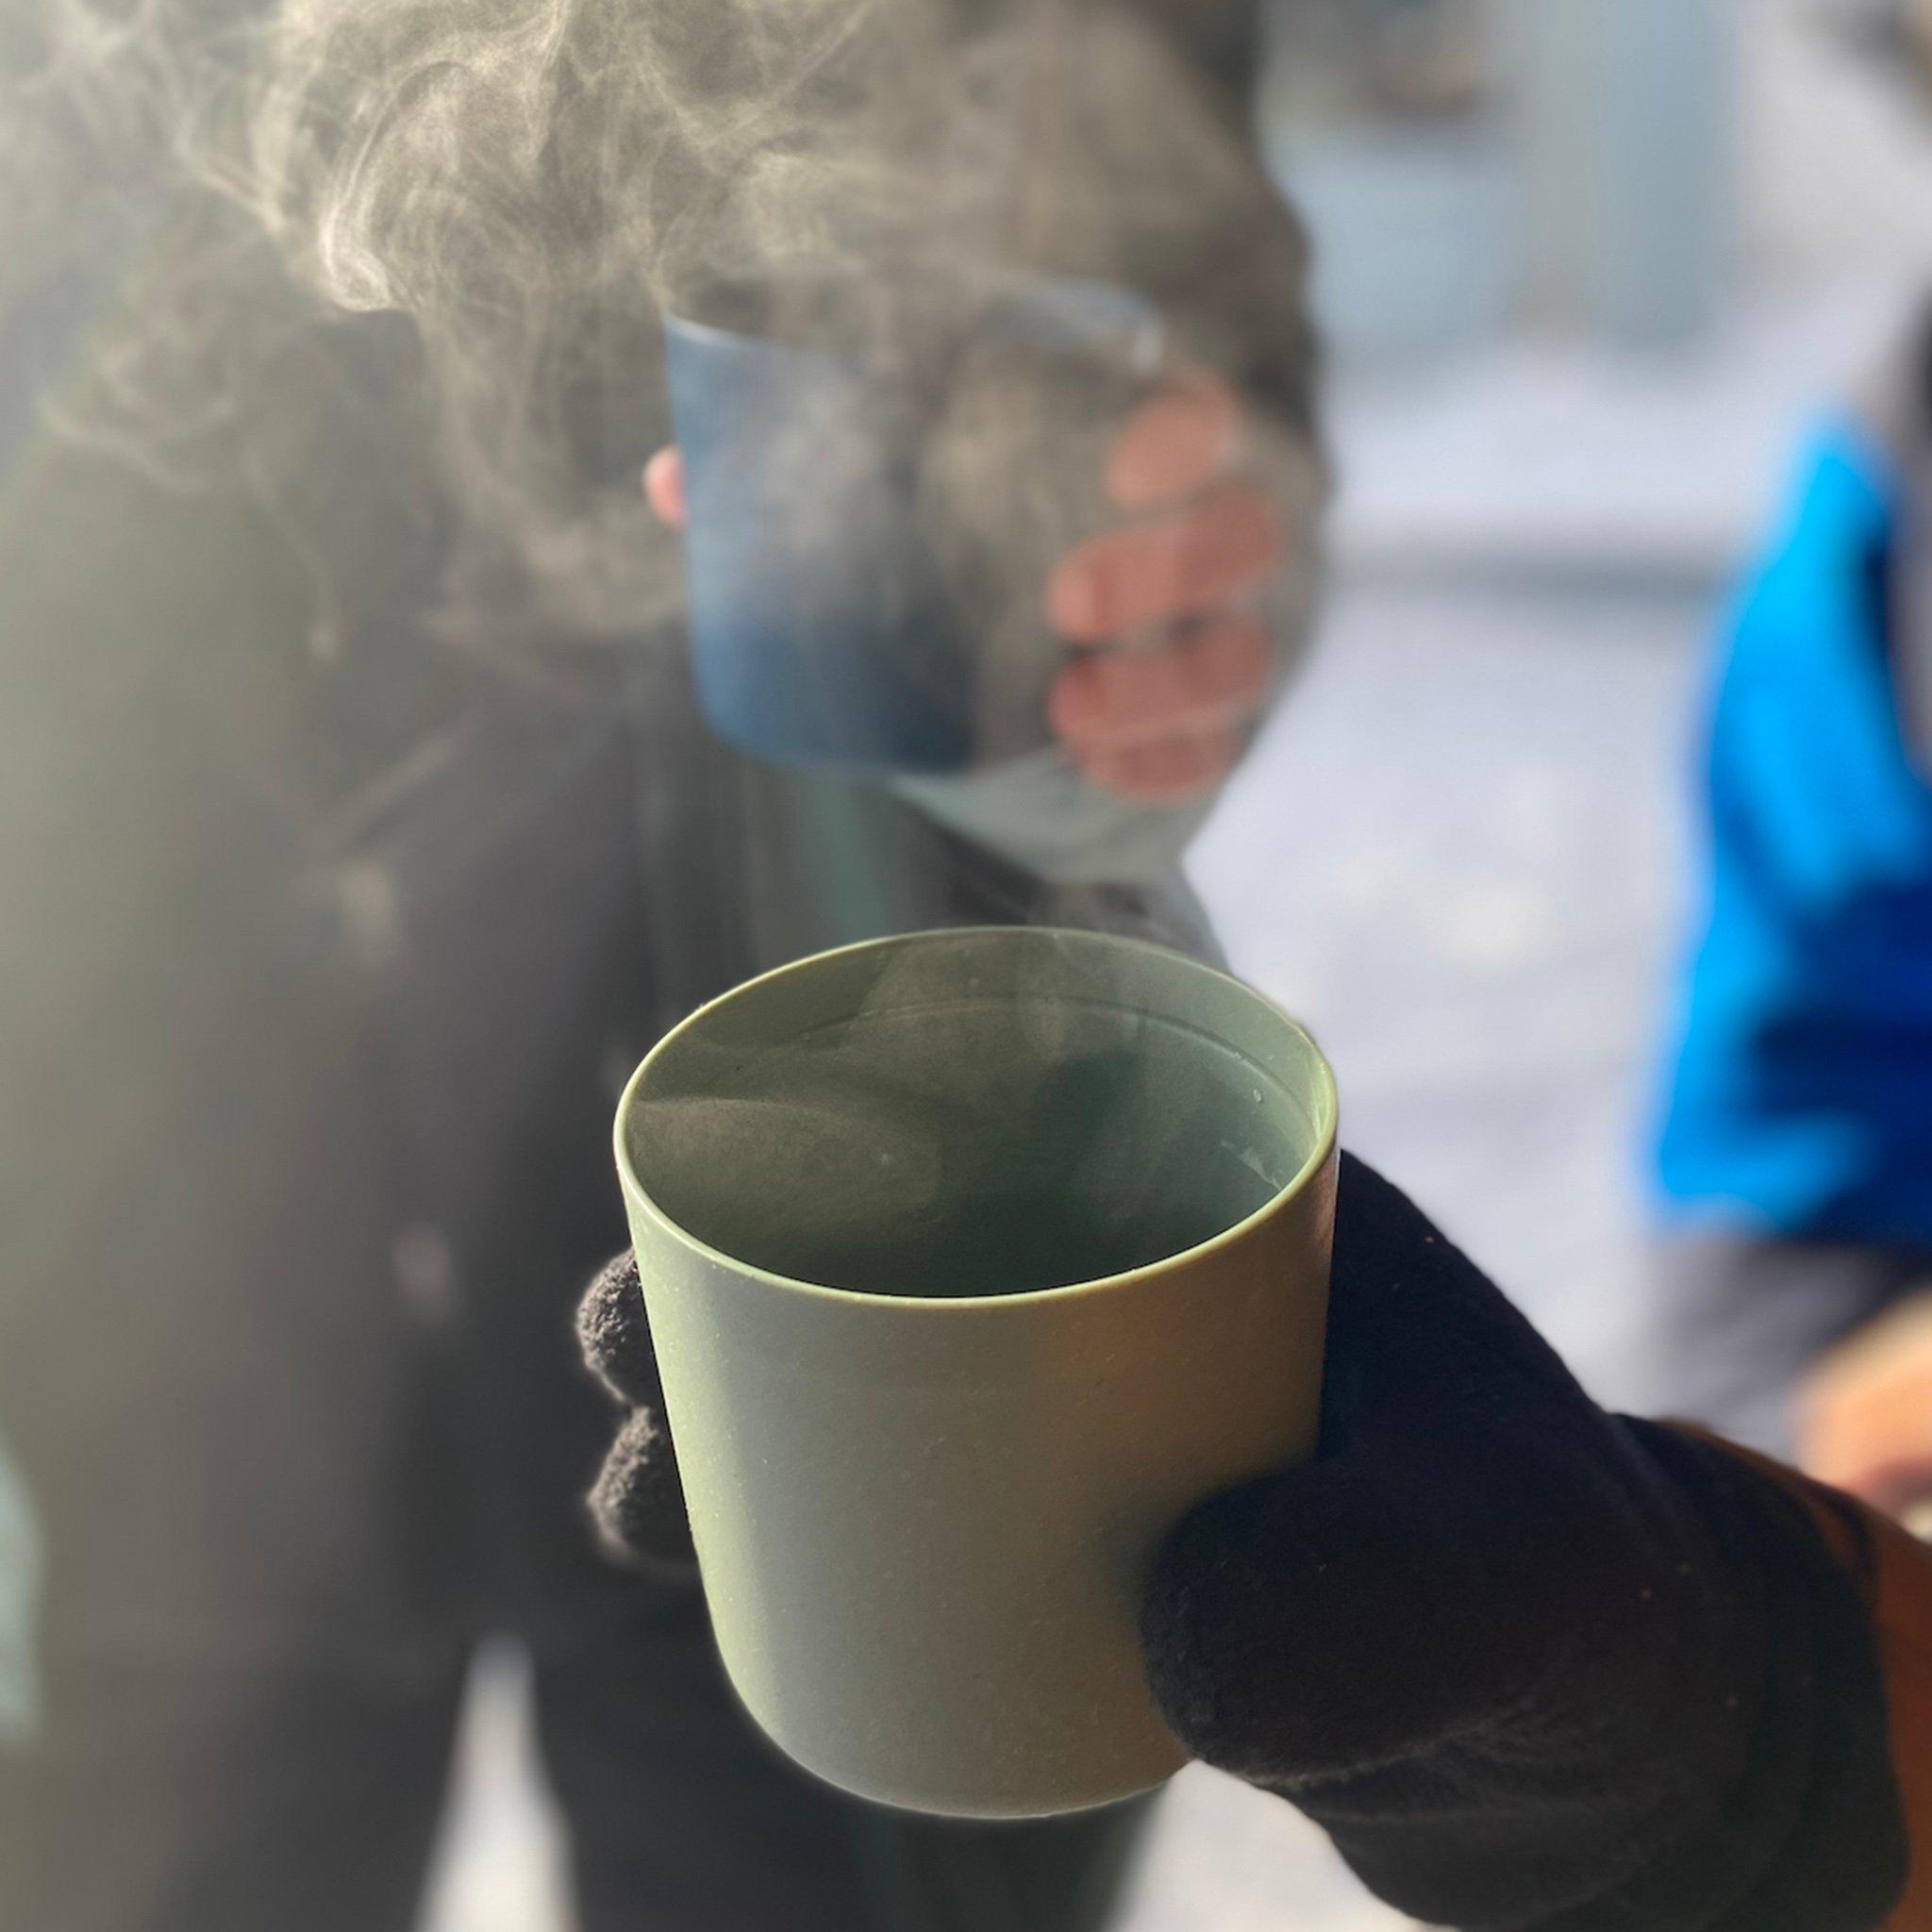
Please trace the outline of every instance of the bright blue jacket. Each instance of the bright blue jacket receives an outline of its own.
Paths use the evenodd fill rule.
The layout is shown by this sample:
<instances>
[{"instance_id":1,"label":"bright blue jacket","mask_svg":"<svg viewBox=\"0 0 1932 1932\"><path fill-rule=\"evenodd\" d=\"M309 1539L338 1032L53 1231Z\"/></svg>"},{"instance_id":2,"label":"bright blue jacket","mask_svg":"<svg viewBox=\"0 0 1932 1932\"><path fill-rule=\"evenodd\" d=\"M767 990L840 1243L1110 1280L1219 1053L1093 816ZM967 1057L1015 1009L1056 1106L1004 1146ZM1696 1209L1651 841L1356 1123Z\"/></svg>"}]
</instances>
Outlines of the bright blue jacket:
<instances>
[{"instance_id":1,"label":"bright blue jacket","mask_svg":"<svg viewBox=\"0 0 1932 1932\"><path fill-rule=\"evenodd\" d=\"M1900 487L1874 440L1847 423L1818 438L1777 541L1725 628L1725 661L1711 724L1707 771L1708 895L1689 984L1658 1155L1659 1179L1674 1216L1786 1235L1932 1245L1932 795L1904 740L1888 642L1887 568Z\"/></svg>"}]
</instances>

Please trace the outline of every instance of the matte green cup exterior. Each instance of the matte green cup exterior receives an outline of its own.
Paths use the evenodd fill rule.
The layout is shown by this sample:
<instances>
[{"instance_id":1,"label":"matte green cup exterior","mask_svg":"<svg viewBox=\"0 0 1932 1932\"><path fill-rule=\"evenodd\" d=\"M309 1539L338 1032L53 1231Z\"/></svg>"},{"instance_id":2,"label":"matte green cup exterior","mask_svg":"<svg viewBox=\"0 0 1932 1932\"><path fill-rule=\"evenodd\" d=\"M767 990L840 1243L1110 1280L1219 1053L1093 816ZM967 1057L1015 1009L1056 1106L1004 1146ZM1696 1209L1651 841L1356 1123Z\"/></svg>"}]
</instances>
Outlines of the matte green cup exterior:
<instances>
[{"instance_id":1,"label":"matte green cup exterior","mask_svg":"<svg viewBox=\"0 0 1932 1932\"><path fill-rule=\"evenodd\" d=\"M1018 929L931 934L847 949L779 970L705 1008L661 1042L629 1084L617 1121L618 1159L705 1587L724 1666L752 1717L799 1764L853 1794L921 1811L993 1819L1048 1815L1117 1800L1158 1785L1184 1761L1146 1691L1136 1626L1144 1574L1162 1535L1198 1500L1313 1452L1337 1171L1333 1079L1309 1038L1251 989L1175 953L1109 937ZM856 1021L888 1088L904 1054L918 1090L958 1081L960 1119L1026 1090L1024 1058L1051 1053L1042 1013L1091 1040L1124 1041L1120 1066L1155 1068L1152 1087L1119 1108L1121 1146L1082 1158L1079 1174L1156 1179L1198 1158L1208 1193L1246 1173L1261 1206L1182 1253L1109 1277L1026 1291L974 1274L982 1232L996 1257L1003 1231L954 1199L943 1299L918 1278L850 1289L795 1278L724 1253L716 1232L742 1202L749 1243L769 1262L787 1224L837 1215L856 1191L860 1220L932 1189L930 1161L893 1164L918 1130L841 1144L820 1171L817 1132L791 1140L783 1116L770 1160L752 1139L687 1146L678 1097L722 1077L746 1096ZM867 1175L889 1169L914 1194L867 1199ZM1174 1112L1178 1139L1138 1151ZM710 1242L674 1218L662 1196L708 1227Z\"/></svg>"}]
</instances>

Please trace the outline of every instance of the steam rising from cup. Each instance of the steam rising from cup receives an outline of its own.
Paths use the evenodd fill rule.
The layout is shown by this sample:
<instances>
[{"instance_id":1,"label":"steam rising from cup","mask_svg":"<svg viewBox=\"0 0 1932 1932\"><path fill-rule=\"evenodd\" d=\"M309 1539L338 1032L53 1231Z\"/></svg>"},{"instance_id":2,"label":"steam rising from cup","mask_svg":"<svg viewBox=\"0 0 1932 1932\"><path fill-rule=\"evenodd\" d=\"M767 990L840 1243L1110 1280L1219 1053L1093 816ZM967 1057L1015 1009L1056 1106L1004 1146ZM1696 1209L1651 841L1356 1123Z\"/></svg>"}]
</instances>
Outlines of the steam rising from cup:
<instances>
[{"instance_id":1,"label":"steam rising from cup","mask_svg":"<svg viewBox=\"0 0 1932 1932\"><path fill-rule=\"evenodd\" d=\"M158 238L142 296L99 330L92 382L63 403L74 425L187 480L236 463L301 516L298 443L263 396L330 398L330 311L395 313L415 332L431 396L438 488L451 496L459 537L445 594L452 616L490 637L542 620L631 639L677 600L675 558L637 499L636 468L668 435L658 372L659 314L692 314L722 283L754 292L763 332L790 341L835 339L883 385L927 386L926 435L912 482L922 514L956 552L952 592L973 597L989 638L1038 620L1038 530L1074 518L1092 494L1092 398L1056 398L975 355L976 332L1018 276L1076 276L1132 289L1163 315L1174 358L1208 363L1242 391L1254 426L1248 461L1276 478L1296 541L1276 629L1291 641L1305 616L1321 466L1313 442L1300 234L1258 168L1241 104L1215 77L1227 9L1052 0L281 0L264 12L225 0L40 0L9 41L0 86L0 164L23 193L2 276L42 281L63 249L84 257L110 227ZM279 297L264 299L263 255L272 249L290 273ZM24 305L27 284L0 280L0 304ZM828 471L842 460L835 435L819 451Z\"/></svg>"}]
</instances>

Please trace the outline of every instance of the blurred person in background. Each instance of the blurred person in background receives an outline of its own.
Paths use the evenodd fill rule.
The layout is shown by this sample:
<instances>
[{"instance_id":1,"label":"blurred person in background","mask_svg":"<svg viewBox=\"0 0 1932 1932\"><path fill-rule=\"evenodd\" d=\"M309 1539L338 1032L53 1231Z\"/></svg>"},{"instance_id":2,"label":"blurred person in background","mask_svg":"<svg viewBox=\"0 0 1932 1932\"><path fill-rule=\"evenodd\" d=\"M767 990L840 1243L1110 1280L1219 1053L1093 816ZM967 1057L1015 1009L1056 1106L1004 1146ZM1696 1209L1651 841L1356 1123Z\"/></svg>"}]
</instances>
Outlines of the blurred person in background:
<instances>
[{"instance_id":1,"label":"blurred person in background","mask_svg":"<svg viewBox=\"0 0 1932 1932\"><path fill-rule=\"evenodd\" d=\"M1 1425L20 1475L0 1481L0 1923L20 1932L373 1932L411 1921L441 1807L464 1677L480 1639L509 1632L529 1651L541 1752L568 1828L580 1923L594 1928L1074 1928L1105 1918L1141 1813L979 1831L872 1811L811 1784L754 1739L721 1683L693 1583L619 1571L594 1547L580 1502L606 1424L570 1333L576 1288L621 1234L608 1129L617 1085L669 1023L754 972L838 942L956 922L1047 920L1210 945L1175 864L1302 636L1317 500L1300 235L1266 183L1246 125L1254 25L1248 6L706 6L167 0L127 10L44 0L0 25L0 783L7 939L0 946ZM666 441L657 314L677 250L841 247L1114 278L1162 313L1173 372L1071 450L1088 526L1021 596L1045 660L1053 802L1020 813L999 771L925 786L787 770L737 756L702 724L680 637L674 545L644 508L638 472ZM1008 164L950 154L941 133L970 103Z\"/></svg>"},{"instance_id":2,"label":"blurred person in background","mask_svg":"<svg viewBox=\"0 0 1932 1932\"><path fill-rule=\"evenodd\" d=\"M1678 1407L1932 1527L1932 306L1879 373L1817 431L1775 537L1728 621L1706 768L1707 898L1675 1054L1657 1165L1674 1232L1667 1255L1663 1349ZM1857 8L1859 23L1932 106L1932 8L1917 0Z\"/></svg>"}]
</instances>

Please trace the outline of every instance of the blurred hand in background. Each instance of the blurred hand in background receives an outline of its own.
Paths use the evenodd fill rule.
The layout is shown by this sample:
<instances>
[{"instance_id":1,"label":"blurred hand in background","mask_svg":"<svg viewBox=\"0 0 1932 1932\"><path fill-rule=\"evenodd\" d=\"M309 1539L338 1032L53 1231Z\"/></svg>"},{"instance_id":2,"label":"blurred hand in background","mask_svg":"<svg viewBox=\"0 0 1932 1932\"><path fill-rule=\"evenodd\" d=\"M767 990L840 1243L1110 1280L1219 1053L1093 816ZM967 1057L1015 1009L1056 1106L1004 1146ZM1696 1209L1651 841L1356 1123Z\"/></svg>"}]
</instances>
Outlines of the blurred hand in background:
<instances>
[{"instance_id":1,"label":"blurred hand in background","mask_svg":"<svg viewBox=\"0 0 1932 1932\"><path fill-rule=\"evenodd\" d=\"M1097 788L1139 803L1170 804L1209 792L1230 774L1273 684L1274 657L1260 594L1283 561L1281 513L1264 488L1237 473L1243 443L1242 408L1227 383L1203 371L1174 375L1135 410L1110 443L1100 479L1106 501L1120 520L1062 557L1041 590L1045 621L1073 652L1049 694L1053 731L1079 772ZM682 455L675 446L660 451L644 469L644 493L655 514L675 529L684 525L686 507Z\"/></svg>"}]
</instances>

